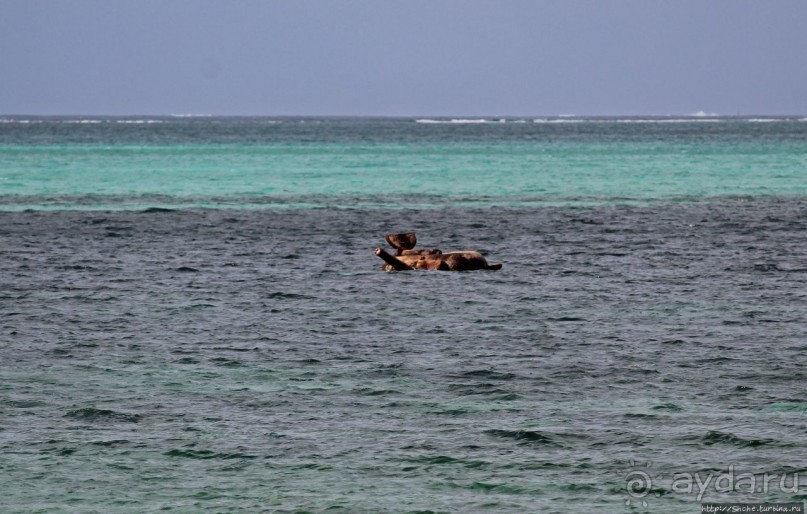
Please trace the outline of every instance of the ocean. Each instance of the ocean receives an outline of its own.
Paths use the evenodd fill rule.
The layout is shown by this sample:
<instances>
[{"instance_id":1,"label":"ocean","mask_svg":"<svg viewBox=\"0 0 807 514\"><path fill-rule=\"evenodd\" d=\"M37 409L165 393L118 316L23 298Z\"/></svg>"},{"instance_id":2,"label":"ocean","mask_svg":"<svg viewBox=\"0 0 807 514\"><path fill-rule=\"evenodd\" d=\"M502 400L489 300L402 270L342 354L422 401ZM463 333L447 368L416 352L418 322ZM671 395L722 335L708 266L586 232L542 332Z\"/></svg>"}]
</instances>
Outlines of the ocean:
<instances>
[{"instance_id":1,"label":"ocean","mask_svg":"<svg viewBox=\"0 0 807 514\"><path fill-rule=\"evenodd\" d=\"M5 512L347 512L351 513L700 512L701 502L804 502L807 497L807 307L807 117L262 118L187 116L75 117L0 116L0 511ZM386 246L384 234L412 231L423 248L480 250L500 271L384 273L373 249Z\"/></svg>"}]
</instances>

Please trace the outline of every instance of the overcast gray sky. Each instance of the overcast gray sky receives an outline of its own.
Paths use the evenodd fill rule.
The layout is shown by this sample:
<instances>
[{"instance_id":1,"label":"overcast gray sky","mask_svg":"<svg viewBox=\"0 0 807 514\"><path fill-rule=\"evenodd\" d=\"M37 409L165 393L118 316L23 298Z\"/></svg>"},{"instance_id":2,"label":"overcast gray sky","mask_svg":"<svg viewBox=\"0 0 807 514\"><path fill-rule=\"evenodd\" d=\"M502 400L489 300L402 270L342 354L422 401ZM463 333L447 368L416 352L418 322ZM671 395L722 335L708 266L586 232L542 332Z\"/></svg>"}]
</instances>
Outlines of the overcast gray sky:
<instances>
[{"instance_id":1,"label":"overcast gray sky","mask_svg":"<svg viewBox=\"0 0 807 514\"><path fill-rule=\"evenodd\" d=\"M807 0L464 0L0 0L0 114L412 115L686 114L701 111L723 114L807 114Z\"/></svg>"}]
</instances>

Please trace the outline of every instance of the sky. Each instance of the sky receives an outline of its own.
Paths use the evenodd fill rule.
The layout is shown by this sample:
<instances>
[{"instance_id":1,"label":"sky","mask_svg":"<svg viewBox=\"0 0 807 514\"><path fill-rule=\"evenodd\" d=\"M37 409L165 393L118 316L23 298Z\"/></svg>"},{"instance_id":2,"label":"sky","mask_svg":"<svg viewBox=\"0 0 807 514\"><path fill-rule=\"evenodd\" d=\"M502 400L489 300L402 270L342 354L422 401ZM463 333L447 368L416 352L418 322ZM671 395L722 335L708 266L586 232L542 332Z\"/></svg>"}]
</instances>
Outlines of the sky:
<instances>
[{"instance_id":1,"label":"sky","mask_svg":"<svg viewBox=\"0 0 807 514\"><path fill-rule=\"evenodd\" d=\"M144 114L354 116L678 115L702 112L721 114L807 114L807 0L65 0L0 0L0 113L42 115L133 115Z\"/></svg>"}]
</instances>

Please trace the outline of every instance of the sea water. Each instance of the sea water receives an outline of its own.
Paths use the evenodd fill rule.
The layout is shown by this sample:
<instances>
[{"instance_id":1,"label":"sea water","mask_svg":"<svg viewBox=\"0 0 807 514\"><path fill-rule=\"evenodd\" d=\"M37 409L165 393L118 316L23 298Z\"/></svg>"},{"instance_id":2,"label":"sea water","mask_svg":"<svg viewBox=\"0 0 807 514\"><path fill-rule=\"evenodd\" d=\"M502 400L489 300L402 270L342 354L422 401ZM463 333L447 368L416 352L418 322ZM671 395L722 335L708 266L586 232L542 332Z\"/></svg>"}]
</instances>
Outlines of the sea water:
<instances>
[{"instance_id":1,"label":"sea water","mask_svg":"<svg viewBox=\"0 0 807 514\"><path fill-rule=\"evenodd\" d=\"M701 501L803 501L807 495L804 368L807 353L807 121L804 117L446 118L351 119L347 118L59 117L4 116L0 118L0 501L3 512L140 512L161 510L234 512L543 512L696 511ZM386 232L415 231L421 246L482 251L501 271L456 273L383 273L373 251Z\"/></svg>"}]
</instances>

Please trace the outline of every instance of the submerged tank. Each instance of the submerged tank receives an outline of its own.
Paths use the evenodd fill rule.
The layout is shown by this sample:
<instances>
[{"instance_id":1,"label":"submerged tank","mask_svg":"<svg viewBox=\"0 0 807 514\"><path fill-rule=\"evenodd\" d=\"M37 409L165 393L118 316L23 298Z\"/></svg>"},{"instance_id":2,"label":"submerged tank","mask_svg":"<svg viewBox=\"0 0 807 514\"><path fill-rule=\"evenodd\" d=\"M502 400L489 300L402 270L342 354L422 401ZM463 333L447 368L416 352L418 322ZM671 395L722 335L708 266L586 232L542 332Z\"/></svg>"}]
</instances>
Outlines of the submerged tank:
<instances>
[{"instance_id":1,"label":"submerged tank","mask_svg":"<svg viewBox=\"0 0 807 514\"><path fill-rule=\"evenodd\" d=\"M489 264L483 255L477 251L461 251L443 252L437 248L425 249L415 249L417 239L415 233L402 233L400 234L387 234L385 238L387 242L394 250L394 255L381 248L375 248L375 254L384 261L383 270L388 271L402 271L419 269L449 271L492 270L499 270L503 264Z\"/></svg>"}]
</instances>

